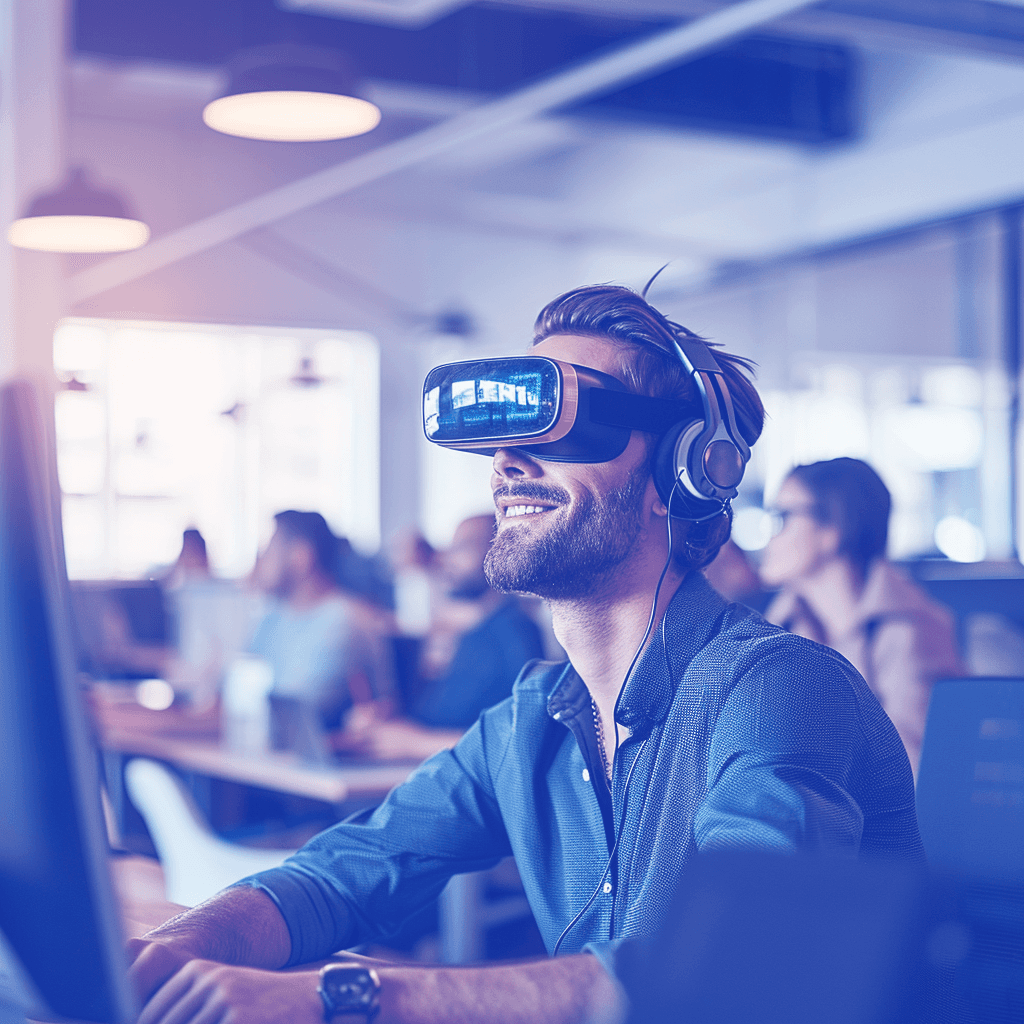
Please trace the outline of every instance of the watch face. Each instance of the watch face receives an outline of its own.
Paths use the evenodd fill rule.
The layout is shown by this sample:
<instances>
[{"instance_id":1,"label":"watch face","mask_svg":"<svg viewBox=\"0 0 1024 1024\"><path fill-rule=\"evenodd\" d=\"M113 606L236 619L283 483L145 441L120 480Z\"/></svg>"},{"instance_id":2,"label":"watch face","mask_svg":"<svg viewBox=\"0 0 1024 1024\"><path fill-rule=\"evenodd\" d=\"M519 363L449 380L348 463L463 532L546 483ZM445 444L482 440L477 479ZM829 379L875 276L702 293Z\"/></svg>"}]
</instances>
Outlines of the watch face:
<instances>
[{"instance_id":1,"label":"watch face","mask_svg":"<svg viewBox=\"0 0 1024 1024\"><path fill-rule=\"evenodd\" d=\"M355 965L336 964L325 967L320 973L320 981L319 990L323 999L328 1017L349 1013L360 1013L369 1014L376 1010L380 985L379 979L374 971Z\"/></svg>"}]
</instances>

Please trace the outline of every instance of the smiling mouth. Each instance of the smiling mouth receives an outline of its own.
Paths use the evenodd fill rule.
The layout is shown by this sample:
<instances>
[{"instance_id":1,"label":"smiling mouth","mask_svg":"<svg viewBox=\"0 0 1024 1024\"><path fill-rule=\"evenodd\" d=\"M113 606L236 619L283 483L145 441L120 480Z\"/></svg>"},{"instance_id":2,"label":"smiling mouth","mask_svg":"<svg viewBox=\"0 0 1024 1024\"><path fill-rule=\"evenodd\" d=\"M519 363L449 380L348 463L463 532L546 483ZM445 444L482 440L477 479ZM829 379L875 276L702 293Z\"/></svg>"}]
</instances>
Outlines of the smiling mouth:
<instances>
[{"instance_id":1,"label":"smiling mouth","mask_svg":"<svg viewBox=\"0 0 1024 1024\"><path fill-rule=\"evenodd\" d=\"M536 515L552 511L552 508L544 506L528 505L527 504L507 506L504 510L504 517L508 518L530 516Z\"/></svg>"}]
</instances>

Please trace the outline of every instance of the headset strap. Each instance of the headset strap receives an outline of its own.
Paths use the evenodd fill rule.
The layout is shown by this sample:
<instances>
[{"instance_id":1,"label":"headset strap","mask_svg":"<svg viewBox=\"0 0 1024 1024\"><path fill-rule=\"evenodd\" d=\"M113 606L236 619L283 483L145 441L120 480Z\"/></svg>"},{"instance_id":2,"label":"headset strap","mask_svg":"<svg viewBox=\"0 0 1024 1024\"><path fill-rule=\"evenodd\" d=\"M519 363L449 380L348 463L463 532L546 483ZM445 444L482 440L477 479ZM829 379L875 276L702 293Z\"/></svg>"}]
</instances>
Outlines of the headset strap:
<instances>
[{"instance_id":1,"label":"headset strap","mask_svg":"<svg viewBox=\"0 0 1024 1024\"><path fill-rule=\"evenodd\" d=\"M661 434L682 420L693 420L701 418L702 412L689 402L664 399L595 387L590 387L589 392L589 417L592 422Z\"/></svg>"}]
</instances>

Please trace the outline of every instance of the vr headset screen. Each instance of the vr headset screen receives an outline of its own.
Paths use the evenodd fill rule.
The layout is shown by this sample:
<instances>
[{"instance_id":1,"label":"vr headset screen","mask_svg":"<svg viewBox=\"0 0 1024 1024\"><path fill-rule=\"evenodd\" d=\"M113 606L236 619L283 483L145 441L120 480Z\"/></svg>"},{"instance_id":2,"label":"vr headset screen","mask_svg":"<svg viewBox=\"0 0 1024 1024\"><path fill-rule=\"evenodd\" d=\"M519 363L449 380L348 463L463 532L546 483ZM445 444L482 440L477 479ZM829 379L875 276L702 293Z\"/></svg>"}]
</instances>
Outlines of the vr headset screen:
<instances>
[{"instance_id":1,"label":"vr headset screen","mask_svg":"<svg viewBox=\"0 0 1024 1024\"><path fill-rule=\"evenodd\" d=\"M683 402L669 401L628 393L620 380L598 370L541 356L518 356L446 364L430 370L423 388L423 420L426 439L445 447L492 456L498 448L516 447L537 458L548 461L596 463L613 460L626 449L632 429L661 433L678 420L701 418L701 410Z\"/></svg>"},{"instance_id":2,"label":"vr headset screen","mask_svg":"<svg viewBox=\"0 0 1024 1024\"><path fill-rule=\"evenodd\" d=\"M449 364L433 369L427 379L424 391L424 428L427 438L441 444L474 441L496 441L510 438L537 437L549 431L558 418L562 397L562 382L558 367L551 361L539 356Z\"/></svg>"}]
</instances>

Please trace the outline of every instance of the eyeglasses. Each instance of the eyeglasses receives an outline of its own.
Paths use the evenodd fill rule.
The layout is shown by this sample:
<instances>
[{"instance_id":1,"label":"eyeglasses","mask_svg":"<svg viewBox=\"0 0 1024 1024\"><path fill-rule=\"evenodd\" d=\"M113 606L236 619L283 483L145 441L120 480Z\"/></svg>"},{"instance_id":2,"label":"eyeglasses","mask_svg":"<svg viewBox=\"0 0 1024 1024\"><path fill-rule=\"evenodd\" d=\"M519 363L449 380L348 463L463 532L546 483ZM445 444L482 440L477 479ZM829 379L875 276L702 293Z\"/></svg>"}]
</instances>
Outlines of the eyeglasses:
<instances>
[{"instance_id":1,"label":"eyeglasses","mask_svg":"<svg viewBox=\"0 0 1024 1024\"><path fill-rule=\"evenodd\" d=\"M791 518L802 516L817 520L815 507L809 505L795 508L773 508L767 510L772 522L772 536L778 535L787 525Z\"/></svg>"}]
</instances>

